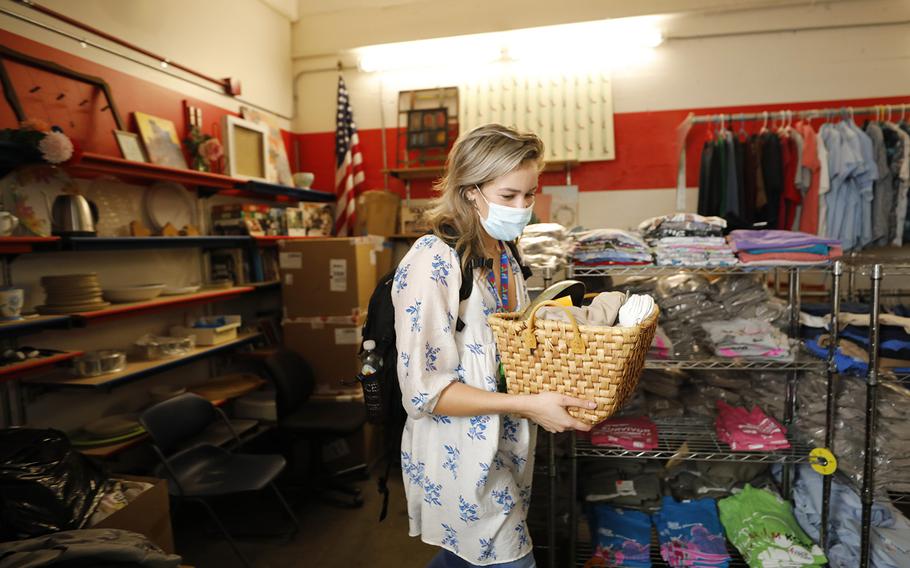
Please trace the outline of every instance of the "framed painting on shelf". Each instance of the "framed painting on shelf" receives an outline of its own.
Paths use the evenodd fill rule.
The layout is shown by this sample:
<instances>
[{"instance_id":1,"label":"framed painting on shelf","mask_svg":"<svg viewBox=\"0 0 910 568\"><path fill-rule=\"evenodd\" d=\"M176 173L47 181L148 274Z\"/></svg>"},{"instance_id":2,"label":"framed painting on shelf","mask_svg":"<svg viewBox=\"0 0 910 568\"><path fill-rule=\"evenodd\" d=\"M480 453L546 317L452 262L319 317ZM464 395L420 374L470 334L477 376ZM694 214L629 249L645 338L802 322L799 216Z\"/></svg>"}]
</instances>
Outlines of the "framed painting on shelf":
<instances>
[{"instance_id":1,"label":"framed painting on shelf","mask_svg":"<svg viewBox=\"0 0 910 568\"><path fill-rule=\"evenodd\" d=\"M113 133L120 149L124 159L139 162L147 163L148 161L140 136L136 133L114 129Z\"/></svg>"},{"instance_id":2,"label":"framed painting on shelf","mask_svg":"<svg viewBox=\"0 0 910 568\"><path fill-rule=\"evenodd\" d=\"M269 182L268 175L268 142L269 130L266 126L232 115L224 115L223 120L223 133L227 166L226 173L232 177L265 182Z\"/></svg>"},{"instance_id":3,"label":"framed painting on shelf","mask_svg":"<svg viewBox=\"0 0 910 568\"><path fill-rule=\"evenodd\" d=\"M169 120L157 117L140 112L133 112L145 148L152 163L159 165L183 169L189 169L173 122Z\"/></svg>"},{"instance_id":4,"label":"framed painting on shelf","mask_svg":"<svg viewBox=\"0 0 910 568\"><path fill-rule=\"evenodd\" d=\"M271 182L286 186L294 186L287 153L279 124L272 116L247 106L241 106L241 113L243 118L264 126L268 129L268 162L267 179Z\"/></svg>"}]
</instances>

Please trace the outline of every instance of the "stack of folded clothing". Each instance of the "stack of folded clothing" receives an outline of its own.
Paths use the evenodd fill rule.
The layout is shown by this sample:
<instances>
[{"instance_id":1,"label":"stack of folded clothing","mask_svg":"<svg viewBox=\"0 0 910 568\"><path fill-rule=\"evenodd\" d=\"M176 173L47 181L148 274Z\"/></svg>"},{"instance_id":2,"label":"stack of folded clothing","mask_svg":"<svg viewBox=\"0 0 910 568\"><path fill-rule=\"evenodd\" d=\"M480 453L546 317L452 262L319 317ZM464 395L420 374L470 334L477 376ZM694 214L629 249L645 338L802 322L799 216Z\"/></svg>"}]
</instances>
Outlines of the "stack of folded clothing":
<instances>
[{"instance_id":1,"label":"stack of folded clothing","mask_svg":"<svg viewBox=\"0 0 910 568\"><path fill-rule=\"evenodd\" d=\"M750 566L760 566L764 568L823 566L828 562L823 552L802 530L794 517L789 504L769 491L746 485L739 494L720 500L718 506L721 522L729 539L736 547Z\"/></svg>"},{"instance_id":2,"label":"stack of folded clothing","mask_svg":"<svg viewBox=\"0 0 910 568\"><path fill-rule=\"evenodd\" d=\"M729 567L730 560L722 527L718 517L716 502L712 499L702 499L691 501L677 502L670 496L664 497L661 510L653 515L653 521L658 533L661 555L670 567Z\"/></svg>"},{"instance_id":3,"label":"stack of folded clothing","mask_svg":"<svg viewBox=\"0 0 910 568\"><path fill-rule=\"evenodd\" d=\"M660 479L656 473L651 471L644 471L636 473L610 469L603 469L589 472L584 476L582 484L586 503L600 503L608 505L650 512L658 511L660 507L662 493Z\"/></svg>"},{"instance_id":4,"label":"stack of folded clothing","mask_svg":"<svg viewBox=\"0 0 910 568\"><path fill-rule=\"evenodd\" d=\"M671 266L730 266L738 263L733 251L721 234L726 227L726 220L716 217L704 217L694 214L680 214L650 218L639 225L639 230L653 248L658 265Z\"/></svg>"},{"instance_id":5,"label":"stack of folded clothing","mask_svg":"<svg viewBox=\"0 0 910 568\"><path fill-rule=\"evenodd\" d=\"M708 217L690 213L676 213L676 214L653 217L640 223L638 229L646 239L659 239L667 237L681 237L688 236L711 237L721 236L727 225L726 219L718 217Z\"/></svg>"},{"instance_id":6,"label":"stack of folded clothing","mask_svg":"<svg viewBox=\"0 0 910 568\"><path fill-rule=\"evenodd\" d=\"M774 482L768 464L744 462L680 462L665 472L663 477L665 492L680 500L710 498L717 499L729 496L739 491L749 482L755 487Z\"/></svg>"},{"instance_id":7,"label":"stack of folded clothing","mask_svg":"<svg viewBox=\"0 0 910 568\"><path fill-rule=\"evenodd\" d=\"M715 267L732 266L739 263L731 248L723 237L665 237L652 242L656 260L658 265L667 266L694 266Z\"/></svg>"},{"instance_id":8,"label":"stack of folded clothing","mask_svg":"<svg viewBox=\"0 0 910 568\"><path fill-rule=\"evenodd\" d=\"M859 524L862 519L862 503L859 495L850 487L841 482L837 477L832 477L829 520L830 539L829 557L832 568L851 568L860 565L860 539ZM910 523L901 512L888 503L874 502L871 512L872 558L871 566L881 568L905 565L907 556L910 552ZM816 474L808 464L799 465L793 492L794 514L800 525L813 540L817 541L820 536L822 497L822 477Z\"/></svg>"},{"instance_id":9,"label":"stack of folded clothing","mask_svg":"<svg viewBox=\"0 0 910 568\"><path fill-rule=\"evenodd\" d=\"M734 407L718 399L717 404L716 432L718 440L727 443L733 451L770 451L789 448L790 444L786 436L786 430L779 422L768 416L757 406L753 406L750 412L741 407Z\"/></svg>"},{"instance_id":10,"label":"stack of folded clothing","mask_svg":"<svg viewBox=\"0 0 910 568\"><path fill-rule=\"evenodd\" d=\"M651 450L658 447L658 431L656 426L648 417L632 417L630 418L612 418L599 423L591 432L591 441L593 445L610 446L617 446L629 450Z\"/></svg>"},{"instance_id":11,"label":"stack of folded clothing","mask_svg":"<svg viewBox=\"0 0 910 568\"><path fill-rule=\"evenodd\" d=\"M616 229L595 229L574 234L576 244L572 254L575 264L588 266L607 265L647 265L652 264L651 254L645 242L637 236L629 232Z\"/></svg>"},{"instance_id":12,"label":"stack of folded clothing","mask_svg":"<svg viewBox=\"0 0 910 568\"><path fill-rule=\"evenodd\" d=\"M730 320L707 321L701 324L702 328L708 333L710 342L716 355L729 358L754 358L784 360L792 360L793 356L791 352L789 340L786 335L767 321L756 319L735 318Z\"/></svg>"},{"instance_id":13,"label":"stack of folded clothing","mask_svg":"<svg viewBox=\"0 0 910 568\"><path fill-rule=\"evenodd\" d=\"M597 504L592 507L591 520L591 527L594 538L594 557L603 559L608 566L647 568L651 566L650 553L651 531L650 517L643 512L616 508L606 505Z\"/></svg>"},{"instance_id":14,"label":"stack of folded clothing","mask_svg":"<svg viewBox=\"0 0 910 568\"><path fill-rule=\"evenodd\" d=\"M727 236L742 264L767 265L819 264L842 256L842 248L839 240L795 231L775 230L734 230Z\"/></svg>"},{"instance_id":15,"label":"stack of folded clothing","mask_svg":"<svg viewBox=\"0 0 910 568\"><path fill-rule=\"evenodd\" d=\"M640 324L656 310L656 303L650 295L632 295L627 298L622 292L601 292L586 306L545 306L535 311L538 319L561 321L565 323L572 323L572 317L579 326L597 326L608 327L616 325L622 327L632 327Z\"/></svg>"},{"instance_id":16,"label":"stack of folded clothing","mask_svg":"<svg viewBox=\"0 0 910 568\"><path fill-rule=\"evenodd\" d=\"M561 268L567 264L569 255L574 245L574 240L565 227L556 223L537 223L526 226L518 242L524 264L532 268L549 268L555 270Z\"/></svg>"}]
</instances>

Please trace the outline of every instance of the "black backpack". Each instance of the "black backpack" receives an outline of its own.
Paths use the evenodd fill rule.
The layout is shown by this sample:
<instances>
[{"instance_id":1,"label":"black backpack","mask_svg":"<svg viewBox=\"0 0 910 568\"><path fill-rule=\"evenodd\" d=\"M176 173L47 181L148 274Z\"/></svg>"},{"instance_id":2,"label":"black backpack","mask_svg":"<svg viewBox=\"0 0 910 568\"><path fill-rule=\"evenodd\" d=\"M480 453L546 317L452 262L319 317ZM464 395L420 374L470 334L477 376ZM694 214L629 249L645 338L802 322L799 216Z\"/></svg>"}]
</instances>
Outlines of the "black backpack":
<instances>
[{"instance_id":1,"label":"black backpack","mask_svg":"<svg viewBox=\"0 0 910 568\"><path fill-rule=\"evenodd\" d=\"M368 389L367 383L358 377L364 389L364 399L367 409L368 422L380 426L381 442L380 460L387 460L384 474L378 479L378 490L384 497L379 521L387 516L389 492L387 482L392 464L399 460L402 433L407 415L402 403L402 394L397 374L398 354L396 340L394 307L392 301L392 290L397 267L380 279L370 298L366 319L362 329L362 340L374 340L376 345L374 350L383 360L382 366L369 380L374 382L374 389ZM463 271L458 299L462 302L471 295L473 287L472 270L481 267L493 267L490 259L472 258L468 266L468 278ZM523 265L517 246L514 242L507 242L513 256L519 264L526 279L531 277L531 270ZM445 242L455 249L455 236L451 230L446 230ZM456 325L456 331L461 332L465 325L459 316Z\"/></svg>"}]
</instances>

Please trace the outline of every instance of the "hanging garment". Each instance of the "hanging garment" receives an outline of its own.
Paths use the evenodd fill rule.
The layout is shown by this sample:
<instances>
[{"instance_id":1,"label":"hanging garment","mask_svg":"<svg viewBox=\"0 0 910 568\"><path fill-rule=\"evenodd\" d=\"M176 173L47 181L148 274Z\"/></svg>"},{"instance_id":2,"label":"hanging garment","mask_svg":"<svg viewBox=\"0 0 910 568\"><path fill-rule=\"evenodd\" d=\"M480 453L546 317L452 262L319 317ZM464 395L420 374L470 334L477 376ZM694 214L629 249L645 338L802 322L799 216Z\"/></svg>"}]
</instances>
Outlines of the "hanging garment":
<instances>
[{"instance_id":1,"label":"hanging garment","mask_svg":"<svg viewBox=\"0 0 910 568\"><path fill-rule=\"evenodd\" d=\"M806 177L802 163L804 154L804 140L798 129L794 127L788 127L787 131L796 144L797 156L794 180L794 184L797 191L800 195L800 203L796 205L793 223L786 228L790 230L798 230L802 209L802 201L807 191L811 178Z\"/></svg>"},{"instance_id":2,"label":"hanging garment","mask_svg":"<svg viewBox=\"0 0 910 568\"><path fill-rule=\"evenodd\" d=\"M894 179L896 184L895 233L891 243L895 246L903 246L905 230L904 226L907 219L908 201L908 188L910 188L910 128L899 128L887 122L886 126L894 127L900 138L899 152L894 159L899 162ZM892 174L896 171L892 165Z\"/></svg>"},{"instance_id":3,"label":"hanging garment","mask_svg":"<svg viewBox=\"0 0 910 568\"><path fill-rule=\"evenodd\" d=\"M867 247L873 240L872 223L873 219L872 214L873 188L879 174L874 155L873 145L869 136L855 124L852 119L843 122L845 130L849 131L856 135L859 146L859 153L861 157L860 169L855 172L861 200L860 219L860 247Z\"/></svg>"},{"instance_id":4,"label":"hanging garment","mask_svg":"<svg viewBox=\"0 0 910 568\"><path fill-rule=\"evenodd\" d=\"M831 180L829 166L828 153L824 141L819 133L815 137L819 163L818 176L818 229L812 233L822 236L828 236L827 217L827 195L830 191L831 187Z\"/></svg>"},{"instance_id":5,"label":"hanging garment","mask_svg":"<svg viewBox=\"0 0 910 568\"><path fill-rule=\"evenodd\" d=\"M902 181L899 176L903 160L903 140L899 130L891 128L885 123L881 123L884 146L885 159L888 171L886 175L891 180L892 202L893 206L888 215L888 244L893 243L898 231L898 202L900 198L900 188Z\"/></svg>"},{"instance_id":6,"label":"hanging garment","mask_svg":"<svg viewBox=\"0 0 910 568\"><path fill-rule=\"evenodd\" d=\"M874 182L873 189L872 214L872 239L871 244L875 246L883 246L890 242L889 234L893 240L893 233L896 223L894 213L894 185L891 171L888 166L884 135L881 127L876 122L869 122L864 129L872 143L872 149L878 175L878 179Z\"/></svg>"},{"instance_id":7,"label":"hanging garment","mask_svg":"<svg viewBox=\"0 0 910 568\"><path fill-rule=\"evenodd\" d=\"M801 202L801 195L795 186L796 173L799 161L796 141L790 136L781 136L780 141L782 161L782 191L778 206L778 217L776 229L790 230L793 225L797 205Z\"/></svg>"},{"instance_id":8,"label":"hanging garment","mask_svg":"<svg viewBox=\"0 0 910 568\"><path fill-rule=\"evenodd\" d=\"M708 140L703 145L700 164L699 177L699 188L697 212L701 215L711 215L708 211L710 200L710 196L711 188L710 183L712 162L714 154L714 141Z\"/></svg>"},{"instance_id":9,"label":"hanging garment","mask_svg":"<svg viewBox=\"0 0 910 568\"><path fill-rule=\"evenodd\" d=\"M754 145L749 138L745 137L739 141L742 149L743 158L742 177L742 192L741 211L742 221L744 226L751 227L754 221L757 196L757 170L759 167L755 154Z\"/></svg>"},{"instance_id":10,"label":"hanging garment","mask_svg":"<svg viewBox=\"0 0 910 568\"><path fill-rule=\"evenodd\" d=\"M778 228L778 212L783 189L783 170L781 142L777 135L769 131L760 136L761 146L762 171L766 198L766 203L762 210L761 219L767 221L767 226L771 228Z\"/></svg>"},{"instance_id":11,"label":"hanging garment","mask_svg":"<svg viewBox=\"0 0 910 568\"><path fill-rule=\"evenodd\" d=\"M738 219L740 206L739 199L740 192L738 180L736 157L736 151L733 137L728 131L725 135L726 155L725 166L725 177L726 181L725 185L724 206L721 212L725 218L729 218Z\"/></svg>"},{"instance_id":12,"label":"hanging garment","mask_svg":"<svg viewBox=\"0 0 910 568\"><path fill-rule=\"evenodd\" d=\"M816 133L808 122L799 122L796 127L802 136L804 144L800 170L802 174L802 182L806 187L803 198L798 230L810 234L819 234L820 170L821 164L819 158L819 153Z\"/></svg>"},{"instance_id":13,"label":"hanging garment","mask_svg":"<svg viewBox=\"0 0 910 568\"><path fill-rule=\"evenodd\" d=\"M755 198L753 210L753 222L760 219L765 220L763 213L768 201L765 186L762 161L763 159L761 138L757 135L753 135L750 139L750 143L752 147L752 153L754 158L755 178Z\"/></svg>"}]
</instances>

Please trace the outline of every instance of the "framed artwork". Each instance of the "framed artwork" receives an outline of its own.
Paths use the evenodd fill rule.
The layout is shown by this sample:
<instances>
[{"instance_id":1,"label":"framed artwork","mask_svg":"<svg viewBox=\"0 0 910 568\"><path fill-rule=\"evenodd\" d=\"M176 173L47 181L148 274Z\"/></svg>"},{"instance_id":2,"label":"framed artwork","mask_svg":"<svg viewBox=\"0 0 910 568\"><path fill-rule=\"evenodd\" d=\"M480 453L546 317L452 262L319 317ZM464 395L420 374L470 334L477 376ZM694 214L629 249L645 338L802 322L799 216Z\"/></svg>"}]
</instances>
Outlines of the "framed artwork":
<instances>
[{"instance_id":1,"label":"framed artwork","mask_svg":"<svg viewBox=\"0 0 910 568\"><path fill-rule=\"evenodd\" d=\"M148 162L141 140L138 134L126 131L114 129L113 133L120 149L124 159L139 162Z\"/></svg>"},{"instance_id":2,"label":"framed artwork","mask_svg":"<svg viewBox=\"0 0 910 568\"><path fill-rule=\"evenodd\" d=\"M269 130L266 126L232 115L224 115L222 127L227 165L226 172L228 176L244 179L268 182L268 142Z\"/></svg>"},{"instance_id":3,"label":"framed artwork","mask_svg":"<svg viewBox=\"0 0 910 568\"><path fill-rule=\"evenodd\" d=\"M243 118L264 126L268 128L268 165L267 178L270 182L288 186L294 185L286 149L279 124L272 116L247 106L241 106L241 113Z\"/></svg>"},{"instance_id":4,"label":"framed artwork","mask_svg":"<svg viewBox=\"0 0 910 568\"><path fill-rule=\"evenodd\" d=\"M446 148L448 141L448 109L444 108L421 109L409 110L407 122L407 150L415 150L433 148Z\"/></svg>"},{"instance_id":5,"label":"framed artwork","mask_svg":"<svg viewBox=\"0 0 910 568\"><path fill-rule=\"evenodd\" d=\"M151 162L158 165L184 169L188 168L174 124L169 120L138 112L133 113L144 145Z\"/></svg>"}]
</instances>

